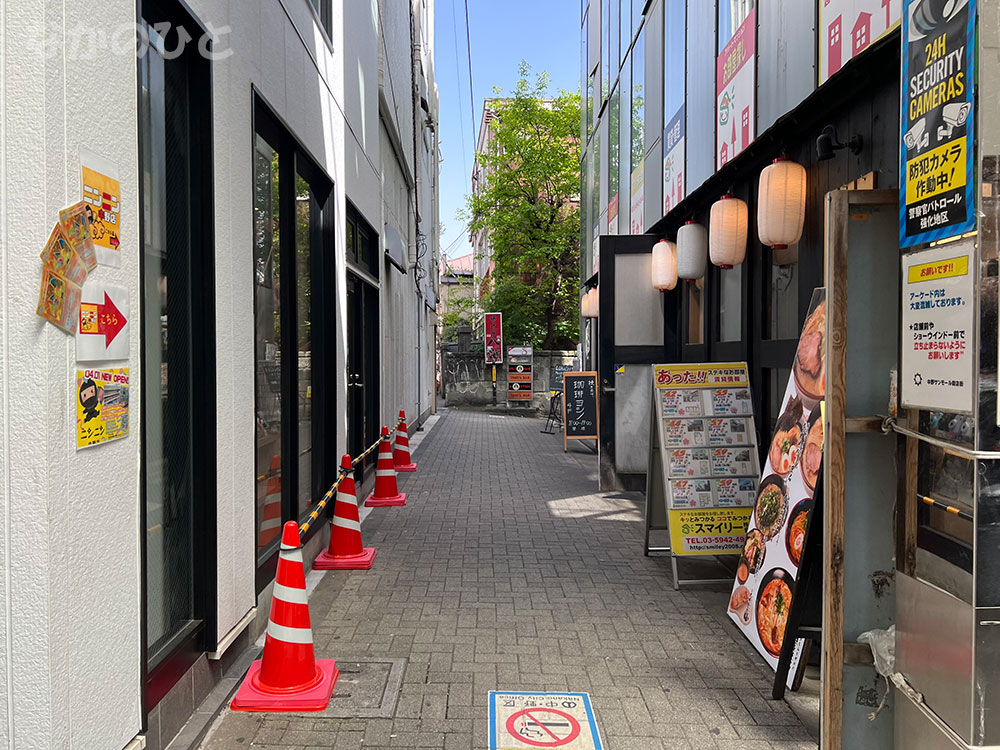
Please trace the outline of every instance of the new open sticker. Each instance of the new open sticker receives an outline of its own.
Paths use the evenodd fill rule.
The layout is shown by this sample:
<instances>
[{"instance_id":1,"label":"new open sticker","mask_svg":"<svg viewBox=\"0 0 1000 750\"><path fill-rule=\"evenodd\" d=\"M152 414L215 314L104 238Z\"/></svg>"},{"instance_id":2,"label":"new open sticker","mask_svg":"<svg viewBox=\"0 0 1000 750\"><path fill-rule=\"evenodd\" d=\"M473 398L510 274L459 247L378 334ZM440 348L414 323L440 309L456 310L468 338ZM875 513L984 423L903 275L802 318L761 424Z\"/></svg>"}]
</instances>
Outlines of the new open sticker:
<instances>
[{"instance_id":1,"label":"new open sticker","mask_svg":"<svg viewBox=\"0 0 1000 750\"><path fill-rule=\"evenodd\" d=\"M538 693L490 691L490 750L525 750L533 748L559 748L563 750L603 750L588 693Z\"/></svg>"}]
</instances>

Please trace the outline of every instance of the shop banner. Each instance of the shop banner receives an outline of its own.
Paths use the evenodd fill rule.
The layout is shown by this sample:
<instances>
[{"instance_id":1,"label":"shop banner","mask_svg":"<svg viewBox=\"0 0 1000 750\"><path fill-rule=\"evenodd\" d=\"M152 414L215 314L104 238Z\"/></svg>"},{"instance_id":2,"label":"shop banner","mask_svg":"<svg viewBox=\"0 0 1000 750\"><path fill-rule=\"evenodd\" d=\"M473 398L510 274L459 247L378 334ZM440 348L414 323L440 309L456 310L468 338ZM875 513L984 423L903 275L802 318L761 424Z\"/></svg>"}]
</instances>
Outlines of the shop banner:
<instances>
[{"instance_id":1,"label":"shop banner","mask_svg":"<svg viewBox=\"0 0 1000 750\"><path fill-rule=\"evenodd\" d=\"M739 154L754 140L756 119L755 108L755 74L756 10L752 9L717 58L716 94L717 98L717 168L720 168Z\"/></svg>"},{"instance_id":2,"label":"shop banner","mask_svg":"<svg viewBox=\"0 0 1000 750\"><path fill-rule=\"evenodd\" d=\"M670 509L669 516L670 535L672 548L677 555L703 555L738 554L742 551L749 520L752 512L751 508Z\"/></svg>"},{"instance_id":3,"label":"shop banner","mask_svg":"<svg viewBox=\"0 0 1000 750\"><path fill-rule=\"evenodd\" d=\"M819 85L823 84L847 63L897 26L900 21L902 0L818 0L819 4Z\"/></svg>"},{"instance_id":4,"label":"shop banner","mask_svg":"<svg viewBox=\"0 0 1000 750\"><path fill-rule=\"evenodd\" d=\"M713 386L734 387L749 387L746 363L708 363L706 364L674 364L654 366L654 384L661 389L699 389Z\"/></svg>"},{"instance_id":5,"label":"shop banner","mask_svg":"<svg viewBox=\"0 0 1000 750\"><path fill-rule=\"evenodd\" d=\"M663 162L663 176L664 216L668 213L684 199L685 195L684 175L685 161L685 116L686 108L682 106L668 124L664 131L663 138L665 155Z\"/></svg>"},{"instance_id":6,"label":"shop banner","mask_svg":"<svg viewBox=\"0 0 1000 750\"><path fill-rule=\"evenodd\" d=\"M784 637L813 503L814 490L819 480L824 447L825 345L826 314L825 290L819 289L814 293L800 338L776 427L770 442L729 604L729 615L770 665L776 668ZM796 674L801 653L799 648L789 671L790 680Z\"/></svg>"},{"instance_id":7,"label":"shop banner","mask_svg":"<svg viewBox=\"0 0 1000 750\"><path fill-rule=\"evenodd\" d=\"M976 221L974 181L974 124L976 0L956 0L947 4L925 0L906 0L903 16L903 27L900 181L900 247L906 247L956 236L974 229Z\"/></svg>"},{"instance_id":8,"label":"shop banner","mask_svg":"<svg viewBox=\"0 0 1000 750\"><path fill-rule=\"evenodd\" d=\"M631 174L630 183L631 200L630 209L631 219L630 230L631 234L642 234L644 229L644 160L641 159L638 165Z\"/></svg>"},{"instance_id":9,"label":"shop banner","mask_svg":"<svg viewBox=\"0 0 1000 750\"><path fill-rule=\"evenodd\" d=\"M485 341L485 364L495 364L502 363L503 355L502 313L498 312L487 312L484 317Z\"/></svg>"},{"instance_id":10,"label":"shop banner","mask_svg":"<svg viewBox=\"0 0 1000 750\"><path fill-rule=\"evenodd\" d=\"M974 343L975 310L973 261L975 254L973 241L964 241L906 255L902 258L903 276L902 311L901 394L903 407L953 413L971 413L973 409L973 393L976 347Z\"/></svg>"},{"instance_id":11,"label":"shop banner","mask_svg":"<svg viewBox=\"0 0 1000 750\"><path fill-rule=\"evenodd\" d=\"M618 234L618 218L619 212L618 208L619 198L617 193L609 200L608 210L609 234L614 235Z\"/></svg>"},{"instance_id":12,"label":"shop banner","mask_svg":"<svg viewBox=\"0 0 1000 750\"><path fill-rule=\"evenodd\" d=\"M77 370L75 393L76 397L76 435L77 449L87 448L129 436L129 368L118 369Z\"/></svg>"}]
</instances>

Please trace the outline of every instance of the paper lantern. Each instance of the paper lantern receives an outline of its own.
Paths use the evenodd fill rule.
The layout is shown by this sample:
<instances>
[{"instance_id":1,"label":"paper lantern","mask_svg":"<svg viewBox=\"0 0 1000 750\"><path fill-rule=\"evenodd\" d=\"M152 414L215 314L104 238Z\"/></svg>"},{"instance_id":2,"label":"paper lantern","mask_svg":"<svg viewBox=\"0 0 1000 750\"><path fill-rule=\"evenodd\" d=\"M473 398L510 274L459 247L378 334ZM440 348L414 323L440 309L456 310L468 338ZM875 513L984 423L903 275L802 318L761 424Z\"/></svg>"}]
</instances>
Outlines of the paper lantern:
<instances>
[{"instance_id":1,"label":"paper lantern","mask_svg":"<svg viewBox=\"0 0 1000 750\"><path fill-rule=\"evenodd\" d=\"M720 200L713 204L710 214L709 252L712 263L722 268L731 268L742 263L746 254L748 219L748 208L745 202L731 195L724 195Z\"/></svg>"},{"instance_id":2,"label":"paper lantern","mask_svg":"<svg viewBox=\"0 0 1000 750\"><path fill-rule=\"evenodd\" d=\"M591 318L599 318L599 296L598 287L594 286L588 293Z\"/></svg>"},{"instance_id":3,"label":"paper lantern","mask_svg":"<svg viewBox=\"0 0 1000 750\"><path fill-rule=\"evenodd\" d=\"M703 226L693 221L689 221L679 228L677 236L677 261L678 277L691 281L703 277L707 267L708 245L708 233Z\"/></svg>"},{"instance_id":4,"label":"paper lantern","mask_svg":"<svg viewBox=\"0 0 1000 750\"><path fill-rule=\"evenodd\" d=\"M581 316L584 318L594 318L598 317L598 310L597 289L594 288L587 291L581 299Z\"/></svg>"},{"instance_id":5,"label":"paper lantern","mask_svg":"<svg viewBox=\"0 0 1000 750\"><path fill-rule=\"evenodd\" d=\"M586 318L590 318L589 292L583 295L580 302L581 308L581 317Z\"/></svg>"},{"instance_id":6,"label":"paper lantern","mask_svg":"<svg viewBox=\"0 0 1000 750\"><path fill-rule=\"evenodd\" d=\"M678 281L676 246L666 240L662 239L654 245L652 253L651 278L653 287L660 291L674 290Z\"/></svg>"},{"instance_id":7,"label":"paper lantern","mask_svg":"<svg viewBox=\"0 0 1000 750\"><path fill-rule=\"evenodd\" d=\"M758 233L761 244L776 248L785 248L800 241L804 225L806 193L806 171L803 166L786 158L779 158L763 170L759 178L758 210Z\"/></svg>"}]
</instances>

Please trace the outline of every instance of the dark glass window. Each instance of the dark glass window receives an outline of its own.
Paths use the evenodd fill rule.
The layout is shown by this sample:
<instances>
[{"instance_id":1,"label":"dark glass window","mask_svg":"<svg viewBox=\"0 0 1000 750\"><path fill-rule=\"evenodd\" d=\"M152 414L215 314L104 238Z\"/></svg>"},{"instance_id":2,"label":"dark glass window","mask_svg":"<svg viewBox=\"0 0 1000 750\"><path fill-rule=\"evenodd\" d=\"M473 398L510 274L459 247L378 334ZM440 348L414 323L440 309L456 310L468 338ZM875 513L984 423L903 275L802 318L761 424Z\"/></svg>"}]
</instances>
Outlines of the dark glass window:
<instances>
[{"instance_id":1,"label":"dark glass window","mask_svg":"<svg viewBox=\"0 0 1000 750\"><path fill-rule=\"evenodd\" d=\"M334 479L336 470L331 425L332 394L320 385L329 381L326 357L333 348L332 298L324 305L323 294L334 294L332 183L258 96L254 101L255 132L253 179L255 329L256 513L257 521L258 589L269 580L283 522L303 519Z\"/></svg>"},{"instance_id":2,"label":"dark glass window","mask_svg":"<svg viewBox=\"0 0 1000 750\"><path fill-rule=\"evenodd\" d=\"M347 216L347 246L346 250L348 260L377 279L379 275L378 248L378 238L373 229L353 206L348 205Z\"/></svg>"},{"instance_id":3,"label":"dark glass window","mask_svg":"<svg viewBox=\"0 0 1000 750\"><path fill-rule=\"evenodd\" d=\"M307 0L313 9L321 26L329 37L332 32L332 0Z\"/></svg>"}]
</instances>

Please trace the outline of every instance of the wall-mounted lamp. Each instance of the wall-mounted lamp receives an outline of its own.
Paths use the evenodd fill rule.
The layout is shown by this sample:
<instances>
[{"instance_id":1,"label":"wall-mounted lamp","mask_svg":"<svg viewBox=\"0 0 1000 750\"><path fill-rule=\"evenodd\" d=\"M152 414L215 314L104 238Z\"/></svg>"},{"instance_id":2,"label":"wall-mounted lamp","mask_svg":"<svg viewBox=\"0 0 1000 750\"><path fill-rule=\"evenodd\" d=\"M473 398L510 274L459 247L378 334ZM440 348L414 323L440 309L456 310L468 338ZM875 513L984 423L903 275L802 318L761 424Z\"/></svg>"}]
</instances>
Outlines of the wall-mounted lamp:
<instances>
[{"instance_id":1,"label":"wall-mounted lamp","mask_svg":"<svg viewBox=\"0 0 1000 750\"><path fill-rule=\"evenodd\" d=\"M672 242L662 239L653 246L651 265L651 276L652 286L659 291L665 291L672 290L676 287L678 279L678 272L676 246Z\"/></svg>"},{"instance_id":2,"label":"wall-mounted lamp","mask_svg":"<svg viewBox=\"0 0 1000 750\"><path fill-rule=\"evenodd\" d=\"M782 156L762 171L759 180L758 203L758 233L761 244L775 248L783 248L798 243L803 232L806 196L806 171L804 167Z\"/></svg>"},{"instance_id":3,"label":"wall-mounted lamp","mask_svg":"<svg viewBox=\"0 0 1000 750\"><path fill-rule=\"evenodd\" d=\"M710 228L709 251L712 263L724 269L731 268L742 263L746 254L748 223L748 207L744 201L731 195L725 195L712 206L710 216Z\"/></svg>"},{"instance_id":4,"label":"wall-mounted lamp","mask_svg":"<svg viewBox=\"0 0 1000 750\"><path fill-rule=\"evenodd\" d=\"M863 147L863 138L859 135L852 136L847 144L840 142L834 125L828 125L822 131L816 142L817 161L824 161L834 158L835 151L846 148L856 155L860 153Z\"/></svg>"}]
</instances>

